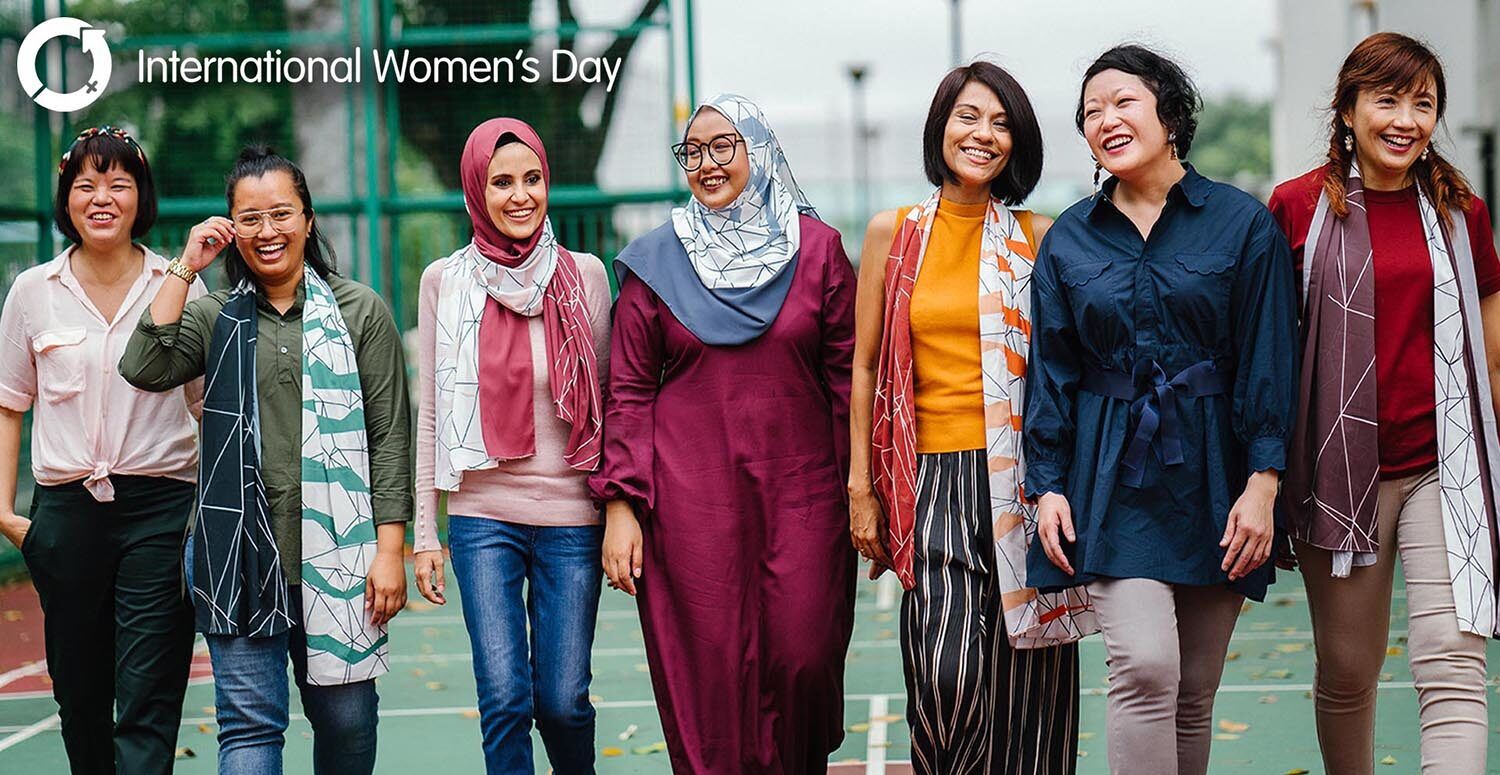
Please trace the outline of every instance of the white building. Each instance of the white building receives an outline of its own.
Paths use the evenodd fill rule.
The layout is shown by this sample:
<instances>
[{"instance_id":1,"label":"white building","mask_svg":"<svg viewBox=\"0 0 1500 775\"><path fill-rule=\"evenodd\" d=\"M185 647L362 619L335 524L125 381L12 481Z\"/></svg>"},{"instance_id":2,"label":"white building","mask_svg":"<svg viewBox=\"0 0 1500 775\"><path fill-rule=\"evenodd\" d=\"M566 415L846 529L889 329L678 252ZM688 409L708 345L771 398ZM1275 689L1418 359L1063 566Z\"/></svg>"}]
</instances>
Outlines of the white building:
<instances>
[{"instance_id":1,"label":"white building","mask_svg":"<svg viewBox=\"0 0 1500 775\"><path fill-rule=\"evenodd\" d=\"M1383 30L1402 32L1426 42L1442 60L1447 83L1446 127L1439 127L1437 141L1495 210L1500 166L1496 149L1500 126L1500 0L1277 0L1277 86L1272 125L1273 173L1278 181L1295 176L1318 164L1326 152L1329 121L1327 111L1339 66L1352 47L1370 33Z\"/></svg>"}]
</instances>

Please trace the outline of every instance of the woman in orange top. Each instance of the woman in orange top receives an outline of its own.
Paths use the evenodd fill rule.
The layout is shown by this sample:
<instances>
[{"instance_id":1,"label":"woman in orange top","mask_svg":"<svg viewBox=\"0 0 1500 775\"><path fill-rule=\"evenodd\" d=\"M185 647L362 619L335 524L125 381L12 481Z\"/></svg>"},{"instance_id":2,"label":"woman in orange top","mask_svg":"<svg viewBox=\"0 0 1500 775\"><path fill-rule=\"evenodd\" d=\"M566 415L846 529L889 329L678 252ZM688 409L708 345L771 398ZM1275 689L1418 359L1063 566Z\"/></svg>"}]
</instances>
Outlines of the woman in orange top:
<instances>
[{"instance_id":1,"label":"woman in orange top","mask_svg":"<svg viewBox=\"0 0 1500 775\"><path fill-rule=\"evenodd\" d=\"M1028 337L1029 273L1035 246L1052 221L1008 206L1020 205L1040 177L1043 156L1040 131L1026 93L1005 70L983 61L950 71L935 93L924 129L924 167L937 192L915 207L879 213L868 225L862 255L852 399L851 531L856 548L872 562L871 577L893 569L904 587L901 627L914 767L921 773L1072 773L1076 756L1078 678L1076 640L1087 625L1069 615L1069 601L1025 589L1022 573L1031 510L1020 491L1019 428Z\"/></svg>"}]
</instances>

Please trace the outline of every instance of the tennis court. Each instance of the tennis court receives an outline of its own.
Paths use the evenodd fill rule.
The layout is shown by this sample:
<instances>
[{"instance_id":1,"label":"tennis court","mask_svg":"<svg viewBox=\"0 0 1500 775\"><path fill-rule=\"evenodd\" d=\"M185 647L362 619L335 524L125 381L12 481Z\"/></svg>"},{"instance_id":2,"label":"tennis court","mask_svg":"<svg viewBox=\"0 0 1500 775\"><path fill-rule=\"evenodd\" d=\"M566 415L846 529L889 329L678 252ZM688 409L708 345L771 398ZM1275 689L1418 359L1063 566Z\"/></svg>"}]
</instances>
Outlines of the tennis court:
<instances>
[{"instance_id":1,"label":"tennis court","mask_svg":"<svg viewBox=\"0 0 1500 775\"><path fill-rule=\"evenodd\" d=\"M1216 707L1212 773L1230 775L1320 772L1309 692L1313 663L1305 597L1297 574L1284 575L1265 604L1250 606L1239 622ZM380 680L381 710L379 772L465 774L483 772L468 645L455 593L440 609L417 600L392 623L393 670ZM839 773L905 773L909 750L898 640L899 590L890 582L860 584L857 622L848 659L845 743L831 758ZM599 773L662 773L670 770L652 697L639 627L632 602L622 594L605 589L594 652L593 700L598 710ZM66 772L66 761L42 661L40 614L30 587L23 582L0 590L0 772L45 775ZM1398 586L1386 669L1381 685L1376 756L1382 772L1413 773L1418 767L1416 700L1406 662L1404 629L1405 599ZM202 645L186 701L177 771L186 775L214 772L213 690ZM1096 637L1085 641L1079 773L1089 775L1107 773L1103 724L1105 683L1102 642ZM294 715L286 750L287 773L310 773L310 727ZM548 769L538 740L538 773ZM1500 649L1491 647L1492 665L1500 656Z\"/></svg>"}]
</instances>

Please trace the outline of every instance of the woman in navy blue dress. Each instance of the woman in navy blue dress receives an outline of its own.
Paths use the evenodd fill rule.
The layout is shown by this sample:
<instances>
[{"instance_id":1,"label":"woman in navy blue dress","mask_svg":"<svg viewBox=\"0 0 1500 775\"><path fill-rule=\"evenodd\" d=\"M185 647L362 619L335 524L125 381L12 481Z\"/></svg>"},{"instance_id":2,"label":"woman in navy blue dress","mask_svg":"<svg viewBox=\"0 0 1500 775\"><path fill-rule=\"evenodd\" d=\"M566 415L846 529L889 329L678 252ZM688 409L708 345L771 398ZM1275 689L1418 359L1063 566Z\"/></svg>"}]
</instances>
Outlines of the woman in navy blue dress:
<instances>
[{"instance_id":1,"label":"woman in navy blue dress","mask_svg":"<svg viewBox=\"0 0 1500 775\"><path fill-rule=\"evenodd\" d=\"M1108 749L1112 773L1206 773L1212 705L1235 621L1245 597L1261 600L1272 577L1273 508L1294 408L1295 287L1287 244L1265 206L1233 187L1207 179L1179 160L1190 151L1199 99L1193 84L1176 64L1140 46L1120 46L1105 53L1086 71L1076 119L1099 165L1112 176L1097 193L1066 210L1043 241L1033 274L1033 333L1024 427L1028 494L1039 498L1038 537L1028 556L1028 585L1047 590L1087 585L1109 655Z\"/></svg>"}]
</instances>

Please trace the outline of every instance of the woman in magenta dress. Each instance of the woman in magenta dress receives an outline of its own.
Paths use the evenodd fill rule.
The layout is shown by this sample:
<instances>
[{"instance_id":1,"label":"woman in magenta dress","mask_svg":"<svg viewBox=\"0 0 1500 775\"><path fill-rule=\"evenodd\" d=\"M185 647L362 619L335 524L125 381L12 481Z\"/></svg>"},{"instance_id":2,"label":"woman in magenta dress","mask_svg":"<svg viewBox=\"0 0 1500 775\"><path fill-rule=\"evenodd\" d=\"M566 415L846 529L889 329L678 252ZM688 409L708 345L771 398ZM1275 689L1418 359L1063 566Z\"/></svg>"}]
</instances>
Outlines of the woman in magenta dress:
<instances>
[{"instance_id":1,"label":"woman in magenta dress","mask_svg":"<svg viewBox=\"0 0 1500 775\"><path fill-rule=\"evenodd\" d=\"M829 755L842 741L844 659L852 627L855 556L849 537L845 490L855 277L836 231L813 217L759 108L740 97L725 94L700 107L675 151L694 198L660 227L633 242L615 260L621 284L614 315L603 466L589 481L594 499L608 504L603 563L612 585L637 596L652 680L674 771L696 773L823 773Z\"/></svg>"}]
</instances>

